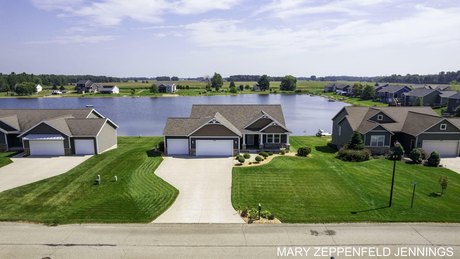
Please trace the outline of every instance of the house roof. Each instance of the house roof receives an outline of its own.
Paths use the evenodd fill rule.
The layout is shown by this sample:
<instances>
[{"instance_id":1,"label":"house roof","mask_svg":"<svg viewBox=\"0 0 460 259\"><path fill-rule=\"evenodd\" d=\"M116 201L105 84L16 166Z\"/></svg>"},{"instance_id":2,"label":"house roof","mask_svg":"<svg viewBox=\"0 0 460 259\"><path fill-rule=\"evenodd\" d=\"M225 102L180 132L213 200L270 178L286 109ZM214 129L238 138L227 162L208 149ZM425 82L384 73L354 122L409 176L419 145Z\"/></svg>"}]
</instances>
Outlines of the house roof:
<instances>
[{"instance_id":1,"label":"house roof","mask_svg":"<svg viewBox=\"0 0 460 259\"><path fill-rule=\"evenodd\" d=\"M440 97L443 98L447 98L452 96L458 93L457 91L441 91L440 93Z\"/></svg>"},{"instance_id":2,"label":"house roof","mask_svg":"<svg viewBox=\"0 0 460 259\"><path fill-rule=\"evenodd\" d=\"M93 83L89 80L80 80L75 83L77 84L82 84Z\"/></svg>"},{"instance_id":3,"label":"house roof","mask_svg":"<svg viewBox=\"0 0 460 259\"><path fill-rule=\"evenodd\" d=\"M8 125L20 131L24 132L28 130L32 127L43 121L47 121L62 117L87 118L92 111L91 107L86 109L0 109L0 117L3 122Z\"/></svg>"},{"instance_id":4,"label":"house roof","mask_svg":"<svg viewBox=\"0 0 460 259\"><path fill-rule=\"evenodd\" d=\"M395 93L405 88L411 89L407 86L399 85L388 85L378 91L380 93Z\"/></svg>"},{"instance_id":5,"label":"house roof","mask_svg":"<svg viewBox=\"0 0 460 259\"><path fill-rule=\"evenodd\" d=\"M4 124L8 127L3 130L12 131L19 131L20 128L18 120L17 115L13 114L14 115L9 115L2 117L0 117L0 122L4 123Z\"/></svg>"},{"instance_id":6,"label":"house roof","mask_svg":"<svg viewBox=\"0 0 460 259\"><path fill-rule=\"evenodd\" d=\"M422 88L417 88L411 91L406 93L405 95L408 96L419 97L423 97L427 95L435 92L439 93L439 91L438 90Z\"/></svg>"},{"instance_id":7,"label":"house roof","mask_svg":"<svg viewBox=\"0 0 460 259\"><path fill-rule=\"evenodd\" d=\"M427 124L431 123L434 119L440 120L444 119L439 116L429 107L358 107L348 106L344 108L347 113L345 117L354 131L358 131L363 134L364 134L371 130L377 126L380 125L390 132L404 132L410 134L420 131L426 130ZM382 113L393 120L395 122L383 123L370 120L373 117L378 113Z\"/></svg>"},{"instance_id":8,"label":"house roof","mask_svg":"<svg viewBox=\"0 0 460 259\"><path fill-rule=\"evenodd\" d=\"M67 124L72 136L96 136L99 132L105 123L106 123L107 119L103 118L89 118L85 119L74 118L70 118L66 119L66 124Z\"/></svg>"},{"instance_id":9,"label":"house roof","mask_svg":"<svg viewBox=\"0 0 460 259\"><path fill-rule=\"evenodd\" d=\"M458 92L455 94L450 96L449 99L460 99L460 92Z\"/></svg>"},{"instance_id":10,"label":"house roof","mask_svg":"<svg viewBox=\"0 0 460 259\"><path fill-rule=\"evenodd\" d=\"M281 105L250 105L246 104L238 105L232 105L213 104L209 105L193 105L190 117L188 118L168 118L164 131L164 135L171 136L187 136L200 127L214 118L221 124L237 134L241 136L242 132L248 132L244 128L265 114L271 117L284 127L286 128L284 117L282 110Z\"/></svg>"}]
</instances>

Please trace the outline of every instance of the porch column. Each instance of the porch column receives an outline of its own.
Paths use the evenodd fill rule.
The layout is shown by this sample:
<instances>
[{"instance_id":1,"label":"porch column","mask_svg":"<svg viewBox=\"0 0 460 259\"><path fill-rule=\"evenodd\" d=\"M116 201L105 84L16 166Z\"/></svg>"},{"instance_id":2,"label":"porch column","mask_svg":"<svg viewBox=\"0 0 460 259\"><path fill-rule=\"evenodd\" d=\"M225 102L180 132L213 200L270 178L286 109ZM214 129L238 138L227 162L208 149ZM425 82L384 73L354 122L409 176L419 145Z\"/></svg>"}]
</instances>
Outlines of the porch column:
<instances>
[{"instance_id":1,"label":"porch column","mask_svg":"<svg viewBox=\"0 0 460 259\"><path fill-rule=\"evenodd\" d=\"M289 134L286 134L286 144L289 145Z\"/></svg>"},{"instance_id":2,"label":"porch column","mask_svg":"<svg viewBox=\"0 0 460 259\"><path fill-rule=\"evenodd\" d=\"M243 139L243 145L246 145L245 138L245 134L242 135Z\"/></svg>"},{"instance_id":3,"label":"porch column","mask_svg":"<svg viewBox=\"0 0 460 259\"><path fill-rule=\"evenodd\" d=\"M259 148L263 148L263 134L260 134L259 141Z\"/></svg>"}]
</instances>

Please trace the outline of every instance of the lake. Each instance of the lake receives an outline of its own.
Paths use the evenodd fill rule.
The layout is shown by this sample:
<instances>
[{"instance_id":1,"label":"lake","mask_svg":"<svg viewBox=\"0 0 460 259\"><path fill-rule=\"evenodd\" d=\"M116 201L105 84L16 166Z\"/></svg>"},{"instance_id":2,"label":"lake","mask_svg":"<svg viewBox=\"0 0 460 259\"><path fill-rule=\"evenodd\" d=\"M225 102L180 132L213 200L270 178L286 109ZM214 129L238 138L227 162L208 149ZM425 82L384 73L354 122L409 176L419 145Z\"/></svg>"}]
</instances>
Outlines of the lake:
<instances>
[{"instance_id":1,"label":"lake","mask_svg":"<svg viewBox=\"0 0 460 259\"><path fill-rule=\"evenodd\" d=\"M318 96L300 95L289 95L273 94L267 95L248 94L244 95L226 96L161 97L163 98L135 97L95 98L35 98L31 99L25 98L0 98L0 109L14 109L18 108L37 109L64 109L83 108L87 105L93 105L96 110L112 120L120 126L118 133L121 136L161 136L167 117L174 117L189 116L192 104L281 104L284 112L287 125L294 135L314 135L320 128L331 132L332 124L331 119L340 109L348 104L340 102L330 102L326 99Z\"/></svg>"}]
</instances>

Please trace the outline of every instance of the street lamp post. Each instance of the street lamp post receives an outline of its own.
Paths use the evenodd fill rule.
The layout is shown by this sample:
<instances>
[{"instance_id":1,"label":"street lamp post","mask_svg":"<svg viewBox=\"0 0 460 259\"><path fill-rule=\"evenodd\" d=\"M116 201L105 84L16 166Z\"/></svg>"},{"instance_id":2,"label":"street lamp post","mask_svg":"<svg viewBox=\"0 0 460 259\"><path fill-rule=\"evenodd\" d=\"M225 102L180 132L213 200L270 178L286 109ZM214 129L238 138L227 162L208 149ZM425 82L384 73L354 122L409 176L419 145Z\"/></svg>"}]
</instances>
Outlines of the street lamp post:
<instances>
[{"instance_id":1,"label":"street lamp post","mask_svg":"<svg viewBox=\"0 0 460 259\"><path fill-rule=\"evenodd\" d=\"M414 199L415 197L415 193L417 182L412 182L413 188L413 190L411 202L411 208L413 208Z\"/></svg>"},{"instance_id":2,"label":"street lamp post","mask_svg":"<svg viewBox=\"0 0 460 259\"><path fill-rule=\"evenodd\" d=\"M393 167L392 181L391 186L390 194L389 207L392 207L392 201L394 185L395 176L396 160L397 155L396 154L392 154L391 156L394 162Z\"/></svg>"}]
</instances>

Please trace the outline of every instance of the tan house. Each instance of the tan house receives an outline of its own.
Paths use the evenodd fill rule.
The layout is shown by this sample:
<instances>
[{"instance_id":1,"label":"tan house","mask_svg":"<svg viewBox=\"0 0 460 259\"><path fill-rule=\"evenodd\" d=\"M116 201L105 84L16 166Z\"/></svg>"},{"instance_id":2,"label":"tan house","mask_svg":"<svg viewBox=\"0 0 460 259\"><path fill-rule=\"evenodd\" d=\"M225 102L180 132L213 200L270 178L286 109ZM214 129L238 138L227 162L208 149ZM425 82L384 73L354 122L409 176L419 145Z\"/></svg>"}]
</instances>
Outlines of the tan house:
<instances>
[{"instance_id":1,"label":"tan house","mask_svg":"<svg viewBox=\"0 0 460 259\"><path fill-rule=\"evenodd\" d=\"M245 104L237 105L219 105L193 105L190 117L173 118L169 118L164 129L165 147L165 152L169 155L214 156L232 156L243 151L256 150L278 151L281 149L289 149L289 138L290 132L286 125L281 105L249 105Z\"/></svg>"}]
</instances>

